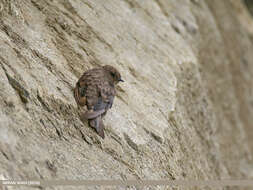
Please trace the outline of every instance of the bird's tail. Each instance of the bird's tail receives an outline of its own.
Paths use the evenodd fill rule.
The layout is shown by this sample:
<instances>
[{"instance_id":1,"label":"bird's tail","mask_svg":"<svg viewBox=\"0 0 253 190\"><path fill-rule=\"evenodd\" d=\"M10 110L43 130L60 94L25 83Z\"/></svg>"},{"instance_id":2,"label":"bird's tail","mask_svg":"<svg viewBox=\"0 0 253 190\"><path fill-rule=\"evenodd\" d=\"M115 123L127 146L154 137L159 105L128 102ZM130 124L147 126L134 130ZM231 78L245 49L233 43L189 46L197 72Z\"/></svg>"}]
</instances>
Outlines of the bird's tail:
<instances>
[{"instance_id":1,"label":"bird's tail","mask_svg":"<svg viewBox=\"0 0 253 190\"><path fill-rule=\"evenodd\" d=\"M85 96L81 97L80 93L80 89L78 84L77 84L74 90L74 96L75 100L78 105L82 106L86 105L86 97Z\"/></svg>"},{"instance_id":2,"label":"bird's tail","mask_svg":"<svg viewBox=\"0 0 253 190\"><path fill-rule=\"evenodd\" d=\"M93 119L89 120L89 125L94 128L95 128L96 131L99 135L101 137L104 139L105 138L104 131L104 126L103 122L101 118L101 115Z\"/></svg>"},{"instance_id":3,"label":"bird's tail","mask_svg":"<svg viewBox=\"0 0 253 190\"><path fill-rule=\"evenodd\" d=\"M105 114L105 109L101 109L103 110L94 111L90 110L86 111L83 115L84 118L89 119L93 119L103 114L104 112Z\"/></svg>"}]
</instances>

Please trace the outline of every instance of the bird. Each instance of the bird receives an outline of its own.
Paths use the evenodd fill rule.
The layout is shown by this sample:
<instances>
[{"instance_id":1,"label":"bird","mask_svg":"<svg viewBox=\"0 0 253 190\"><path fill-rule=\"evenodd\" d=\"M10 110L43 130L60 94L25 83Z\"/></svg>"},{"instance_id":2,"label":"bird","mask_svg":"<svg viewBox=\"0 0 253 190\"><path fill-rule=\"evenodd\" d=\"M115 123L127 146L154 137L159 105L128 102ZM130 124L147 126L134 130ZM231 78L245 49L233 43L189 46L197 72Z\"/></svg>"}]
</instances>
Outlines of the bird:
<instances>
[{"instance_id":1,"label":"bird","mask_svg":"<svg viewBox=\"0 0 253 190\"><path fill-rule=\"evenodd\" d=\"M113 103L116 93L115 86L120 82L124 82L121 77L121 75L118 70L114 67L109 65L104 65L106 66L102 66L88 70L88 71L84 72L77 82L74 91L74 97L77 105L82 107L87 106L87 111L81 116L86 119L87 119L90 126L94 128L100 137L104 138L104 125L102 119L106 114L109 109L112 108Z\"/></svg>"}]
</instances>

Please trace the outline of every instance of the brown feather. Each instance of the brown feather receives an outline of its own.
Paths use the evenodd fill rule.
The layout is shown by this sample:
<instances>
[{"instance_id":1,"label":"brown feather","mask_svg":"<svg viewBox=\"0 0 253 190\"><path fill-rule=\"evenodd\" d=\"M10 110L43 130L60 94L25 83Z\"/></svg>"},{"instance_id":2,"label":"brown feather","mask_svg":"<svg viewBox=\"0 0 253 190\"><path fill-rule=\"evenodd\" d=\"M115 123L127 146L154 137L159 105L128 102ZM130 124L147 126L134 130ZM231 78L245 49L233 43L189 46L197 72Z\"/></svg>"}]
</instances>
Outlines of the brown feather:
<instances>
[{"instance_id":1,"label":"brown feather","mask_svg":"<svg viewBox=\"0 0 253 190\"><path fill-rule=\"evenodd\" d=\"M104 131L103 133L104 125L101 117L105 116L108 109L112 108L114 98L116 93L115 89L115 85L120 81L122 81L120 73L112 66L106 65L106 66L95 68L84 72L76 84L75 90L74 91L74 95L76 102L79 106L87 106L88 111L83 114L83 118L89 119L89 124L96 129L97 133L102 137L104 137Z\"/></svg>"},{"instance_id":2,"label":"brown feather","mask_svg":"<svg viewBox=\"0 0 253 190\"><path fill-rule=\"evenodd\" d=\"M101 110L96 111L90 110L86 111L83 115L84 118L87 119L93 119L99 116L105 112L105 109L103 109Z\"/></svg>"}]
</instances>

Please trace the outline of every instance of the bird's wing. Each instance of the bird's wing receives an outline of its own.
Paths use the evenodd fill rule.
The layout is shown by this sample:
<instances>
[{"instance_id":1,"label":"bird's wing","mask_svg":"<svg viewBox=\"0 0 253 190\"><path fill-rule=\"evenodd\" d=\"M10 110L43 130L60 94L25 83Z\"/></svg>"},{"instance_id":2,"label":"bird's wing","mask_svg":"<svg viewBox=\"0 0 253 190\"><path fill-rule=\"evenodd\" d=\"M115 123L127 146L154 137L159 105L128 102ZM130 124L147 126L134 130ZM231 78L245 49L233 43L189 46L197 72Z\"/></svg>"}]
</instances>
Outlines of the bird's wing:
<instances>
[{"instance_id":1,"label":"bird's wing","mask_svg":"<svg viewBox=\"0 0 253 190\"><path fill-rule=\"evenodd\" d=\"M81 76L76 84L76 86L74 90L74 96L76 101L78 105L82 106L86 105L87 101L87 93L88 87L94 79L92 78L94 78L91 71L86 71L88 72L84 72L82 76Z\"/></svg>"},{"instance_id":2,"label":"bird's wing","mask_svg":"<svg viewBox=\"0 0 253 190\"><path fill-rule=\"evenodd\" d=\"M80 85L80 83L77 83L75 88L74 91L74 97L76 101L77 104L81 106L84 106L86 103L86 97L84 96L85 90L86 89L84 84Z\"/></svg>"},{"instance_id":3,"label":"bird's wing","mask_svg":"<svg viewBox=\"0 0 253 190\"><path fill-rule=\"evenodd\" d=\"M78 81L76 85L75 93L75 97L79 97L79 99L77 98L75 99L80 100L77 102L81 105L87 105L88 109L92 109L92 108L98 101L98 94L97 83L99 83L102 73L101 74L101 69L93 69L83 73L83 74ZM83 103L81 102L81 98L85 99L85 102Z\"/></svg>"},{"instance_id":4,"label":"bird's wing","mask_svg":"<svg viewBox=\"0 0 253 190\"><path fill-rule=\"evenodd\" d=\"M104 100L100 97L98 98L98 102L94 105L93 110L96 111L102 110L106 110L106 111L111 108L113 103L114 97L115 96L110 95L112 96L108 96L106 100Z\"/></svg>"},{"instance_id":5,"label":"bird's wing","mask_svg":"<svg viewBox=\"0 0 253 190\"><path fill-rule=\"evenodd\" d=\"M115 94L115 90L114 87L110 86L109 83L105 82L101 85L100 85L98 89L99 89L100 96L97 103L94 107L94 110L105 109L106 111L112 107Z\"/></svg>"}]
</instances>

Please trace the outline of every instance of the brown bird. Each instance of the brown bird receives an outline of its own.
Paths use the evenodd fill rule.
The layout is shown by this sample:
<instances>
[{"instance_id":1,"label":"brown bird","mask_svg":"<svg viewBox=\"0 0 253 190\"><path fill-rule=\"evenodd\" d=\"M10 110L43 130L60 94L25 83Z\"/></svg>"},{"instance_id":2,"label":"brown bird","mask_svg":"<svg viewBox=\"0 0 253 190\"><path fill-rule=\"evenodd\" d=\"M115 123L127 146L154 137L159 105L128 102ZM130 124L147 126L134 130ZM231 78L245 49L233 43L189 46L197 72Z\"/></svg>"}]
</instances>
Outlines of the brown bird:
<instances>
[{"instance_id":1,"label":"brown bird","mask_svg":"<svg viewBox=\"0 0 253 190\"><path fill-rule=\"evenodd\" d=\"M119 72L113 67L109 65L104 66L100 67L89 70L83 73L83 74L76 84L74 91L74 96L76 101L79 106L87 106L88 111L85 112L83 116L84 118L89 120L89 125L96 129L97 133L104 139L104 125L102 119L106 114L108 109L112 107L115 94L116 95L115 86L118 82L123 81Z\"/></svg>"}]
</instances>

